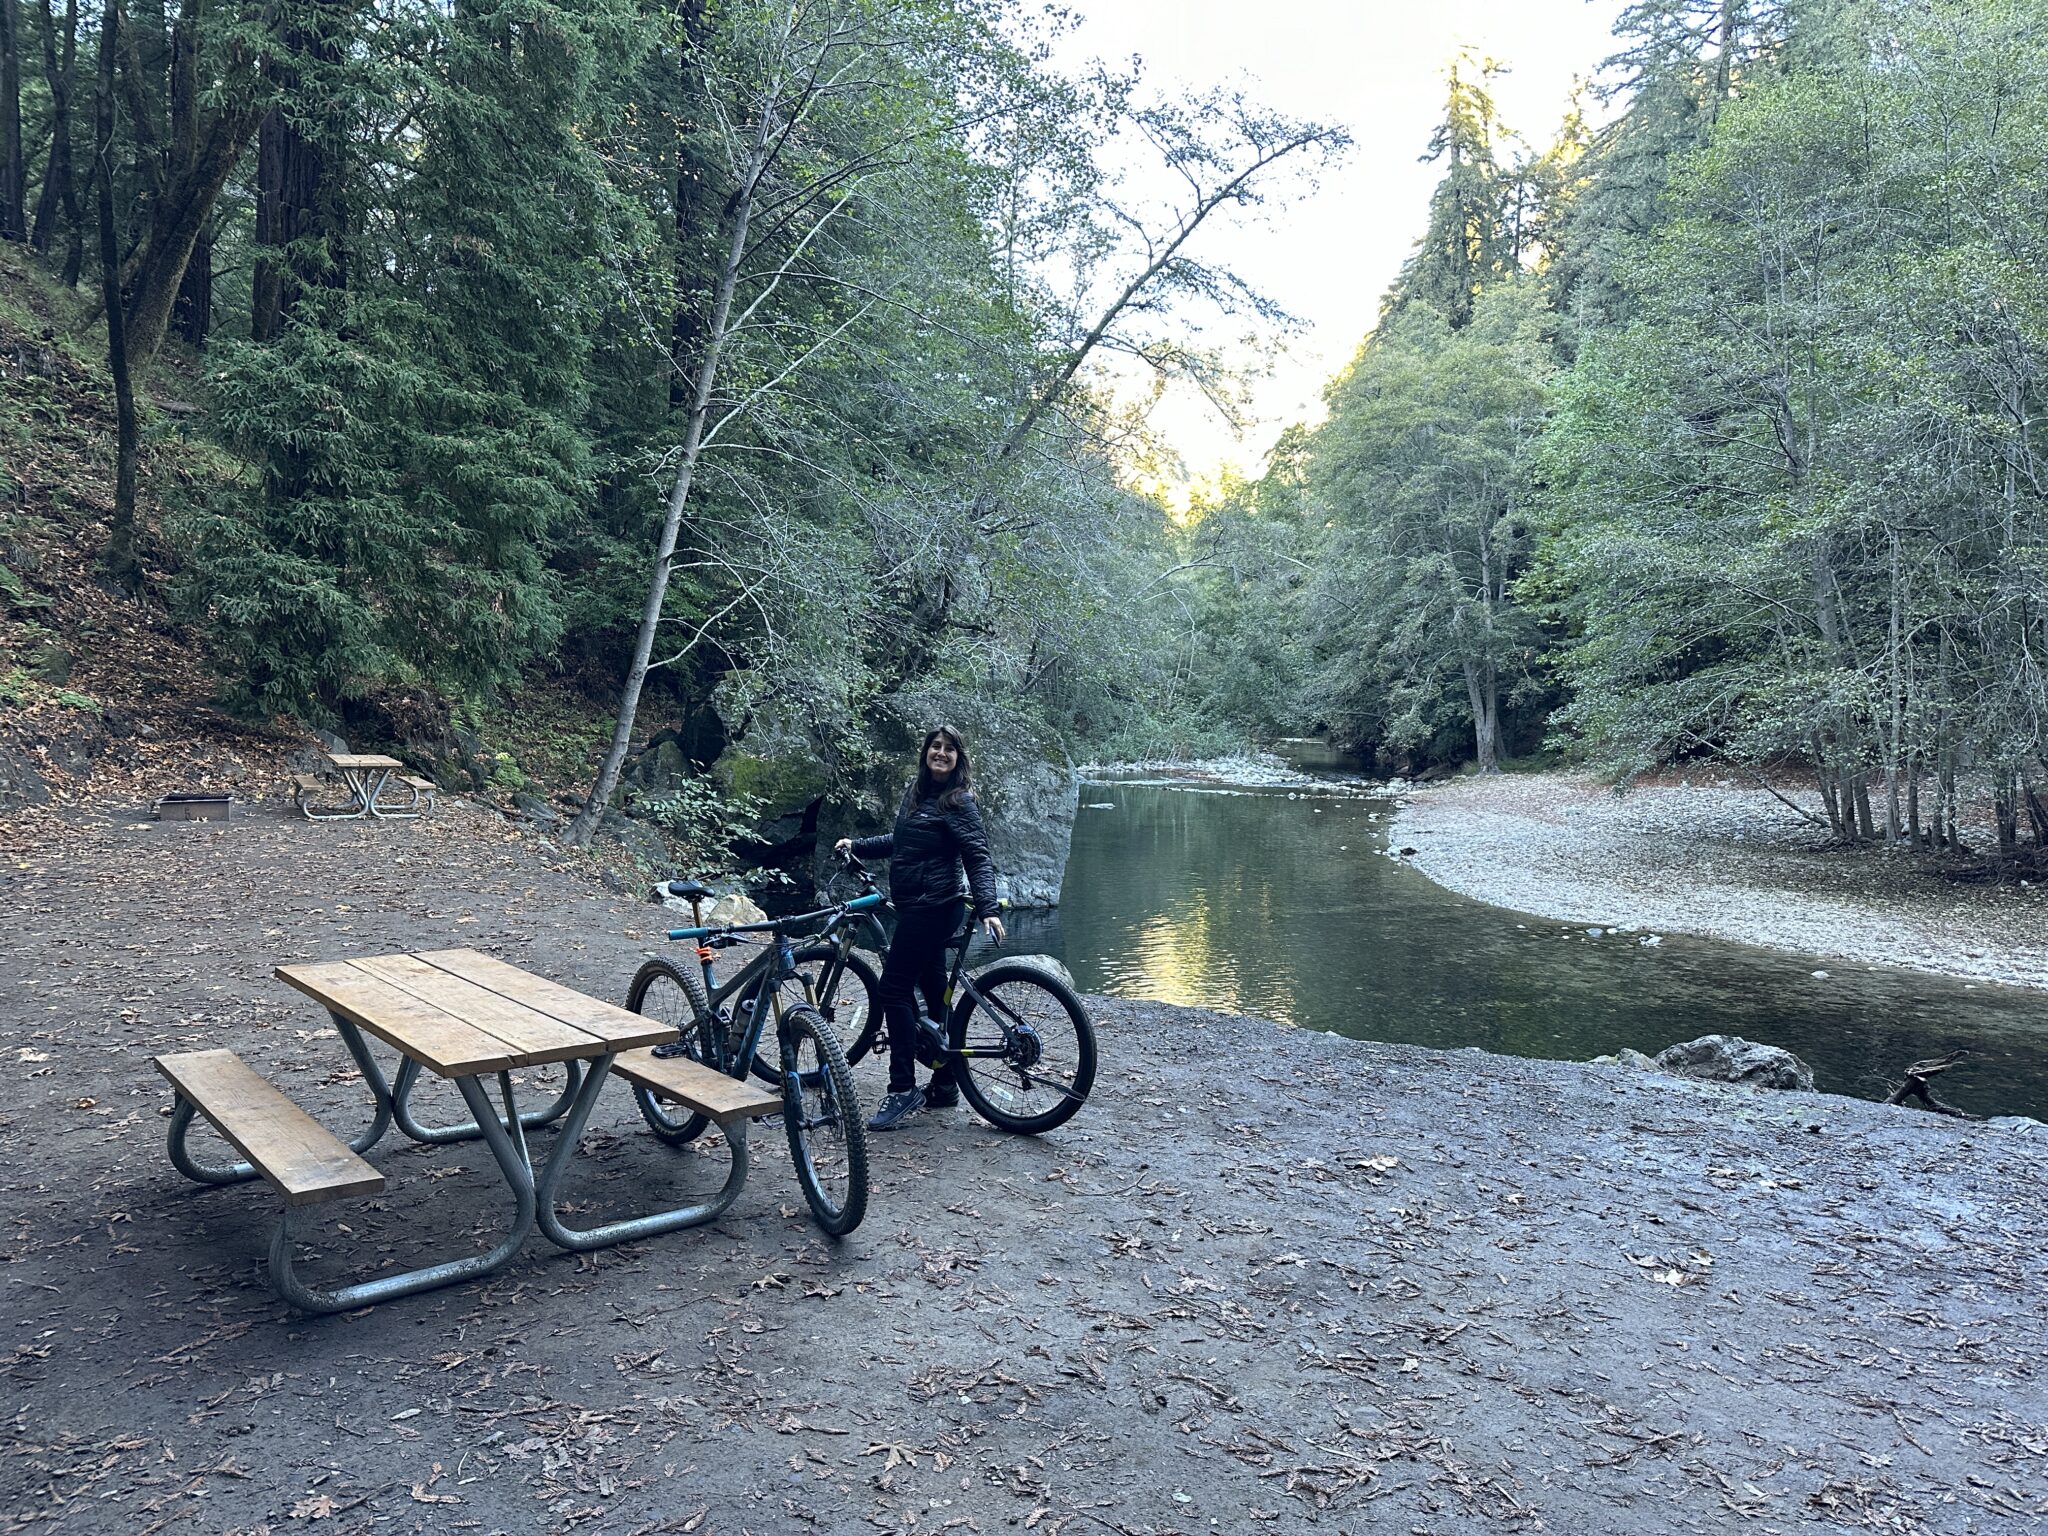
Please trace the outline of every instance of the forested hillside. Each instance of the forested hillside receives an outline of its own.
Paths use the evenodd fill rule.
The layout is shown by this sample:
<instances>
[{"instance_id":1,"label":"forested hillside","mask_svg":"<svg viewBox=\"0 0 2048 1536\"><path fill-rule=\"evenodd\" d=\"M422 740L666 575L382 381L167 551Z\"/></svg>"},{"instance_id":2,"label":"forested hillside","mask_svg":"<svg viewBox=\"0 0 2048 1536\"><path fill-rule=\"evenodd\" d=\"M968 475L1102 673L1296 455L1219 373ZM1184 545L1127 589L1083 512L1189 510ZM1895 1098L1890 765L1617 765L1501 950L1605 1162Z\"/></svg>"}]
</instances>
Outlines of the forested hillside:
<instances>
[{"instance_id":1,"label":"forested hillside","mask_svg":"<svg viewBox=\"0 0 2048 1536\"><path fill-rule=\"evenodd\" d=\"M1201 530L1209 697L1220 710L1272 730L1326 727L1403 765L1568 749L1620 774L1702 759L1819 785L1837 838L1953 842L1959 798L1988 794L2002 850L2047 837L2048 461L2041 424L2048 372L2048 9L2032 0L1644 0L1625 10L1603 80L1614 115L1595 132L1578 112L1539 150L1500 123L1490 91L1493 61L1461 60L1429 155L1445 167L1427 229L1350 368L1329 386L1329 421L1289 437L1262 479L1221 496Z\"/></svg>"},{"instance_id":2,"label":"forested hillside","mask_svg":"<svg viewBox=\"0 0 2048 1536\"><path fill-rule=\"evenodd\" d=\"M92 486L93 576L205 654L221 707L244 722L293 721L400 748L441 774L577 792L576 841L616 802L706 848L741 819L855 794L927 724L949 719L1022 761L1184 745L1208 728L1184 689L1186 619L1160 588L1176 559L1157 507L1125 489L1119 466L1148 449L1143 426L1097 392L1095 364L1113 353L1166 380L1212 369L1189 325L1262 312L1265 301L1203 258L1204 225L1312 184L1344 139L1226 95L1166 104L1125 74L1069 79L1049 70L1034 16L1011 4L660 0L107 4L6 2L0 231L17 242L9 493L25 551L60 509L59 418L83 408L108 472ZM19 664L48 623L53 592L81 574L41 559L9 580ZM1105 154L1134 143L1175 170L1173 207L1125 204ZM83 393L51 409L60 352ZM544 715L551 752L517 749ZM24 663L16 702L43 696Z\"/></svg>"},{"instance_id":3,"label":"forested hillside","mask_svg":"<svg viewBox=\"0 0 2048 1536\"><path fill-rule=\"evenodd\" d=\"M191 657L226 718L372 739L476 788L552 793L583 843L618 806L709 852L743 829L760 852L815 837L820 805L872 805L918 728L949 719L1023 767L1315 730L1400 769L1567 754L1619 776L1699 761L1818 786L1835 837L1953 846L1964 801L1988 798L2002 852L2048 839L2048 491L2041 429L2048 322L2048 18L2039 0L1637 0L1578 106L1544 143L1500 120L1494 59L1459 59L1426 157L1442 169L1425 228L1317 425L1291 428L1261 471L1173 518L1130 488L1163 451L1101 366L1228 393L1210 337L1279 320L1273 305L1205 256L1211 226L1316 189L1342 196L1345 135L1224 93L1165 101L1134 72L1055 72L1039 14L1005 0L374 0L314 0L284 8L222 0L0 0L0 232L12 242L7 492L19 550L58 524L130 617ZM16 703L53 697L33 658L61 614L62 561L4 575ZM1132 200L1135 150L1178 192L1171 206Z\"/></svg>"}]
</instances>

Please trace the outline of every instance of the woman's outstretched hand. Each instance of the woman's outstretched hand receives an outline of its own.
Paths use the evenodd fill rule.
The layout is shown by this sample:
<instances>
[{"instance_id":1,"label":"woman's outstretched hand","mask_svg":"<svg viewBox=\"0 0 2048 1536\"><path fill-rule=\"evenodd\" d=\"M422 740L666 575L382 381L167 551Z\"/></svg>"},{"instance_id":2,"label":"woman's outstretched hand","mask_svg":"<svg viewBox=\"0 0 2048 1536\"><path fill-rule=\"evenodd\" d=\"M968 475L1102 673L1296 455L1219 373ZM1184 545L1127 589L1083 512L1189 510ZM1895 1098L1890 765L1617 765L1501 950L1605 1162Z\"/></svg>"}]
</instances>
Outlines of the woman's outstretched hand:
<instances>
[{"instance_id":1,"label":"woman's outstretched hand","mask_svg":"<svg viewBox=\"0 0 2048 1536\"><path fill-rule=\"evenodd\" d=\"M1001 944L1006 936L1006 931L1000 919L992 915L982 919L986 934L994 943Z\"/></svg>"},{"instance_id":2,"label":"woman's outstretched hand","mask_svg":"<svg viewBox=\"0 0 2048 1536\"><path fill-rule=\"evenodd\" d=\"M843 857L851 853L852 847L852 838L841 838L834 845L834 851Z\"/></svg>"}]
</instances>

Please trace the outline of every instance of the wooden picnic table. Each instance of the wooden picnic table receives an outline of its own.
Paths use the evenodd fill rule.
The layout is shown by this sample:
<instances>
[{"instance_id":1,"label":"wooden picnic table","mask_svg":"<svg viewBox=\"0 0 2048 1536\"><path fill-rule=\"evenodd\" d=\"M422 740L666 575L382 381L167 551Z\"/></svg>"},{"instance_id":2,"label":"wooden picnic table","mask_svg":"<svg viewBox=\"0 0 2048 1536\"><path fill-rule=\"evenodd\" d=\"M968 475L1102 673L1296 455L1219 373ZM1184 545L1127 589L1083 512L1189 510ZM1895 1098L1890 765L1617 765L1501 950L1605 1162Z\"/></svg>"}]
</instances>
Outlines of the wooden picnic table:
<instances>
[{"instance_id":1,"label":"wooden picnic table","mask_svg":"<svg viewBox=\"0 0 2048 1536\"><path fill-rule=\"evenodd\" d=\"M316 805L313 798L321 786L317 780L302 778L299 783L301 809L309 819L359 819L366 816L382 819L400 819L418 816L421 794L418 784L409 779L401 780L411 798L401 802L383 800L391 775L405 766L399 759L380 754L328 753L327 758L339 775L349 796L342 805Z\"/></svg>"},{"instance_id":2,"label":"wooden picnic table","mask_svg":"<svg viewBox=\"0 0 2048 1536\"><path fill-rule=\"evenodd\" d=\"M676 1038L676 1029L467 948L278 966L275 975L327 1008L374 1101L372 1125L350 1144L332 1137L226 1050L157 1059L179 1092L171 1128L171 1161L190 1177L213 1184L264 1176L285 1195L286 1211L270 1252L271 1281L284 1298L309 1312L339 1311L495 1272L506 1264L536 1226L559 1247L581 1251L711 1221L728 1208L745 1182L747 1120L780 1107L779 1097L686 1060L654 1061L645 1048ZM293 1270L295 1212L303 1205L383 1188L383 1177L361 1159L394 1125L418 1142L484 1139L512 1198L514 1215L503 1239L489 1251L325 1291L308 1287ZM600 1093L615 1070L720 1121L732 1161L724 1187L707 1200L585 1229L570 1228L559 1216L557 1194ZM413 1116L408 1099L422 1071L453 1081L474 1118L459 1125L424 1126ZM554 1063L566 1064L569 1082L552 1105L523 1113L516 1104L514 1071ZM224 1167L200 1164L183 1144L195 1111L205 1114L249 1161ZM557 1118L562 1123L544 1164L536 1172L526 1133ZM366 1036L398 1053L397 1077L388 1080ZM467 1231L471 1215L450 1216L450 1231ZM501 1107L494 1105L486 1080L494 1078Z\"/></svg>"}]
</instances>

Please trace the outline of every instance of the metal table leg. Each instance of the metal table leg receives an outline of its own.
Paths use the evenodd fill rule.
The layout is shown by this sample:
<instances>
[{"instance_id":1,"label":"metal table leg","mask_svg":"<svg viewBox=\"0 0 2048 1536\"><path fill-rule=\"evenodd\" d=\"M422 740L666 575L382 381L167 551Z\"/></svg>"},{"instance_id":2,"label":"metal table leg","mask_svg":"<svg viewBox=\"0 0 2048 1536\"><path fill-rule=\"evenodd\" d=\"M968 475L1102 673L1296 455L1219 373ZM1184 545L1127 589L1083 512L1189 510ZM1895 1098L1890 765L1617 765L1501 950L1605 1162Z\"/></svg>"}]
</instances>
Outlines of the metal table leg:
<instances>
[{"instance_id":1,"label":"metal table leg","mask_svg":"<svg viewBox=\"0 0 2048 1536\"><path fill-rule=\"evenodd\" d=\"M714 1220L730 1207L743 1187L748 1171L747 1124L744 1118L723 1126L731 1151L731 1163L725 1183L715 1195L700 1203L584 1229L571 1228L557 1215L558 1186L576 1153L583 1130L610 1073L613 1055L607 1054L592 1062L588 1078L569 1112L538 1181L536 1193L537 1222L543 1234L560 1247L573 1251L586 1251L661 1234Z\"/></svg>"},{"instance_id":2,"label":"metal table leg","mask_svg":"<svg viewBox=\"0 0 2048 1536\"><path fill-rule=\"evenodd\" d=\"M312 805L302 803L302 810L308 819L360 819L369 813L369 803L364 797L361 772L349 769L336 769L351 797L345 806L315 809Z\"/></svg>"},{"instance_id":3,"label":"metal table leg","mask_svg":"<svg viewBox=\"0 0 2048 1536\"><path fill-rule=\"evenodd\" d=\"M371 770L364 799L370 815L379 819L405 819L417 817L418 791L413 791L412 801L405 807L387 809L380 807L379 802L392 771L388 769Z\"/></svg>"},{"instance_id":4,"label":"metal table leg","mask_svg":"<svg viewBox=\"0 0 2048 1536\"><path fill-rule=\"evenodd\" d=\"M504 1239L488 1253L447 1261L330 1290L310 1288L297 1275L293 1267L296 1211L288 1207L274 1236L269 1257L269 1271L274 1289L289 1303L313 1314L337 1312L491 1274L508 1263L533 1229L536 1209L536 1188L508 1072L497 1074L505 1109L502 1117L492 1108L487 1090L474 1075L455 1079L514 1197L514 1222Z\"/></svg>"},{"instance_id":5,"label":"metal table leg","mask_svg":"<svg viewBox=\"0 0 2048 1536\"><path fill-rule=\"evenodd\" d=\"M452 1126L430 1126L419 1124L410 1107L410 1094L422 1075L419 1063L408 1058L401 1063L397 1079L391 1090L391 1110L399 1129L413 1140L426 1144L447 1144L475 1138L482 1133L474 1119ZM527 1130L552 1124L568 1111L580 1083L583 1067L581 1062L571 1060L564 1064L567 1072L566 1084L556 1099L545 1108L522 1112L518 1123Z\"/></svg>"}]
</instances>

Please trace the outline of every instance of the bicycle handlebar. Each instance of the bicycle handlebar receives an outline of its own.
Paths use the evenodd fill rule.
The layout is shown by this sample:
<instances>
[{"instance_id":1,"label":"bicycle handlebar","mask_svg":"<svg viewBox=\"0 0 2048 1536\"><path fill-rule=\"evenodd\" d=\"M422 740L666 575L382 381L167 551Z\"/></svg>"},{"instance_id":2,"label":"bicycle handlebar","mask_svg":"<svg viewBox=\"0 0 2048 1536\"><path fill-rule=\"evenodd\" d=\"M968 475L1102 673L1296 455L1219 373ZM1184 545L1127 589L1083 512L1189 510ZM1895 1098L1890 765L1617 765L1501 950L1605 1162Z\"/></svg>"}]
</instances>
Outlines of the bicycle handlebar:
<instances>
[{"instance_id":1,"label":"bicycle handlebar","mask_svg":"<svg viewBox=\"0 0 2048 1536\"><path fill-rule=\"evenodd\" d=\"M870 910L884 903L885 898L875 891L850 900L813 911L760 923L737 925L729 924L676 929L667 931L667 939L674 941L750 933L784 933L848 912Z\"/></svg>"}]
</instances>

